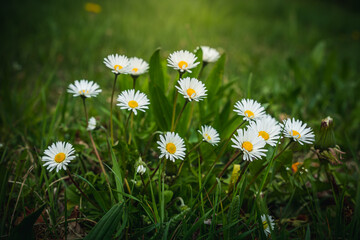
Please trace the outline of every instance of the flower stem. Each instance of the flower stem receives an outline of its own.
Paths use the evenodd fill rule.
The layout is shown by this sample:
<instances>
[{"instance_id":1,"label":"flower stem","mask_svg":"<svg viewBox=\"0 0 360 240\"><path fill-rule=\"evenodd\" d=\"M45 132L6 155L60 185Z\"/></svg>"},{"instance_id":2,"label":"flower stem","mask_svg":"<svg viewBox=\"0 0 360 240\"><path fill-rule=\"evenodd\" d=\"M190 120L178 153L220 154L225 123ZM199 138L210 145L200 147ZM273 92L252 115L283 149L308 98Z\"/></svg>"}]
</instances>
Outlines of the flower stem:
<instances>
[{"instance_id":1,"label":"flower stem","mask_svg":"<svg viewBox=\"0 0 360 240\"><path fill-rule=\"evenodd\" d=\"M98 205L93 201L84 193L80 187L75 181L72 176L69 170L70 169L66 169L67 173L68 174L70 179L77 189L79 190L83 197L84 197L95 207L101 210L103 210L98 206L100 205Z\"/></svg>"},{"instance_id":2,"label":"flower stem","mask_svg":"<svg viewBox=\"0 0 360 240\"><path fill-rule=\"evenodd\" d=\"M187 156L189 156L190 153L200 146L200 144L204 141L201 141L195 145L186 155ZM184 164L184 161L182 161L179 167L178 174L177 172L176 178L180 175L182 168Z\"/></svg>"},{"instance_id":3,"label":"flower stem","mask_svg":"<svg viewBox=\"0 0 360 240\"><path fill-rule=\"evenodd\" d=\"M98 152L94 141L92 135L91 131L88 131L91 143L96 156L98 160L102 171L105 177L105 179L107 183L110 193L111 193L111 189L110 185L109 180L104 167L103 164L102 160ZM81 98L83 99L84 113L85 111L86 121L86 128L88 124L88 115L85 100L87 99L85 98Z\"/></svg>"},{"instance_id":4,"label":"flower stem","mask_svg":"<svg viewBox=\"0 0 360 240\"><path fill-rule=\"evenodd\" d=\"M186 100L177 118L173 127L172 131L175 131L177 124L186 106L189 101L187 100Z\"/></svg>"},{"instance_id":5,"label":"flower stem","mask_svg":"<svg viewBox=\"0 0 360 240\"><path fill-rule=\"evenodd\" d=\"M136 81L138 77L139 76L132 75L131 76L133 80L133 88L134 90L136 85Z\"/></svg>"},{"instance_id":6,"label":"flower stem","mask_svg":"<svg viewBox=\"0 0 360 240\"><path fill-rule=\"evenodd\" d=\"M178 92L176 88L175 89L175 95L173 105L172 118L171 125L171 129L174 129L174 125L176 110L176 105L178 96ZM179 81L184 73L180 71L179 72Z\"/></svg>"},{"instance_id":7,"label":"flower stem","mask_svg":"<svg viewBox=\"0 0 360 240\"><path fill-rule=\"evenodd\" d=\"M113 113L113 100L116 84L116 79L117 81L118 74L115 74L115 76L113 86L111 98L110 107L110 129L111 135L110 133L111 138L111 142L113 146L114 145L113 130L113 121L112 117Z\"/></svg>"},{"instance_id":8,"label":"flower stem","mask_svg":"<svg viewBox=\"0 0 360 240\"><path fill-rule=\"evenodd\" d=\"M243 120L235 129L231 134L230 136L226 141L220 151L220 152L214 162L210 168L209 172L212 169L219 160L220 158L223 154L226 148L232 137L237 130L238 129L247 121Z\"/></svg>"},{"instance_id":9,"label":"flower stem","mask_svg":"<svg viewBox=\"0 0 360 240\"><path fill-rule=\"evenodd\" d=\"M204 69L207 65L208 63L207 62L203 62L201 69L198 76L198 80L200 80L201 77Z\"/></svg>"},{"instance_id":10,"label":"flower stem","mask_svg":"<svg viewBox=\"0 0 360 240\"><path fill-rule=\"evenodd\" d=\"M224 167L222 171L219 173L218 178L221 178L230 165L240 156L242 152L240 151L239 151L235 153L227 163ZM208 193L209 194L213 191L217 183L218 182L215 182L212 187Z\"/></svg>"}]
</instances>

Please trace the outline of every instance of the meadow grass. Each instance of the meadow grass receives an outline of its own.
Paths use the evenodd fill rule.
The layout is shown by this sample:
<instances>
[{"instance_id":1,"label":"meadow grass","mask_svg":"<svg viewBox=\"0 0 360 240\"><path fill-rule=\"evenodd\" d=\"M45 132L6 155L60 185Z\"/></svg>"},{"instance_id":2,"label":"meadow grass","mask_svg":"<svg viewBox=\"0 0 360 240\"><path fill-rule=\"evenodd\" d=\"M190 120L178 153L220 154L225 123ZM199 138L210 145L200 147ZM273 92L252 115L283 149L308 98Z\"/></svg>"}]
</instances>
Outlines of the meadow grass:
<instances>
[{"instance_id":1,"label":"meadow grass","mask_svg":"<svg viewBox=\"0 0 360 240\"><path fill-rule=\"evenodd\" d=\"M162 1L145 1L101 2L102 11L97 14L84 11L85 1L63 1L51 2L29 1L13 1L5 4L1 10L3 35L1 47L0 88L1 161L0 180L1 238L14 237L29 226L19 225L24 216L32 213L36 236L46 238L81 238L92 230L91 235L134 239L143 237L156 239L187 238L245 238L266 237L262 229L261 213L276 216L277 227L272 233L273 238L357 238L360 224L359 149L360 104L357 100L359 86L360 44L360 18L356 9L351 10L321 1L228 1L183 1L178 3ZM164 94L171 100L178 73L166 67L165 59L173 51L183 49L193 51L198 45L209 45L226 54L224 74L217 76L222 70L221 65L210 65L203 73L203 79L222 78L221 86L212 85L217 94L210 94L206 104L213 107L187 107L179 124L179 131L187 140L188 150L200 139L195 130L205 123L212 123L225 140L240 122L232 111L234 102L247 97L265 103L266 110L278 119L284 114L301 119L313 128L318 139L321 119L329 115L333 117L336 142L346 154L338 166L318 159L308 146L294 145L273 161L275 154L285 147L271 148L265 159L252 162L248 167L240 161L243 178L233 174L231 166L222 178L216 178L233 153L229 146L210 175L210 169L223 145L216 148L203 144L184 163L184 168L180 176L175 178L180 165L167 163L165 180L159 171L144 190L139 176L135 176L135 164L140 155L153 170L158 164L155 131L168 131L156 116L159 112L151 107L139 122L135 121L132 130L133 144L128 145L121 139L125 131L124 123L128 114L116 107L114 122L118 143L112 148L107 130L110 115L109 106L113 76L102 62L107 55L115 53L144 58L148 63L156 48L161 47L156 65L164 71ZM67 86L75 80L83 78L93 80L101 86L103 93L87 102L90 117L95 115L103 127L92 134L103 158L107 174L111 177L111 192L107 187L85 130L85 121L81 101L66 93ZM96 203L98 209L83 198L64 172L49 173L42 166L41 157L48 145L57 140L65 140L73 143L77 152L77 160L69 166L75 180ZM155 81L147 74L138 78L138 89L148 93ZM129 76L119 76L117 91L131 88L132 83ZM301 169L295 173L285 170L298 161L303 162ZM230 189L232 177L240 180L235 189ZM144 177L146 181L152 175L148 171ZM208 191L213 185L215 189L208 195ZM41 213L43 220L36 220ZM183 104L182 98L177 111ZM196 111L192 119L191 111Z\"/></svg>"}]
</instances>

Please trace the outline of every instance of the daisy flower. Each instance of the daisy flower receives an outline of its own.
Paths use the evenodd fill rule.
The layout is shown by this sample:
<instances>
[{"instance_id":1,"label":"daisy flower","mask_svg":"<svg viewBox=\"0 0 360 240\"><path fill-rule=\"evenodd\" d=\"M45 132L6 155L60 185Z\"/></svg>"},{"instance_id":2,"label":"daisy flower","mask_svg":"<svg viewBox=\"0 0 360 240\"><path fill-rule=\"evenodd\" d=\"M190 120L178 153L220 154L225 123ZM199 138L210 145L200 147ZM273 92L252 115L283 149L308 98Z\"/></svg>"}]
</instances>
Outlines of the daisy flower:
<instances>
[{"instance_id":1,"label":"daisy flower","mask_svg":"<svg viewBox=\"0 0 360 240\"><path fill-rule=\"evenodd\" d=\"M203 140L213 145L213 146L218 144L220 142L220 138L218 133L214 128L210 126L204 125L205 126L201 126L201 132L199 129L198 132L203 136Z\"/></svg>"},{"instance_id":2,"label":"daisy flower","mask_svg":"<svg viewBox=\"0 0 360 240\"><path fill-rule=\"evenodd\" d=\"M197 59L197 57L192 53L188 51L184 50L179 50L181 51L177 51L171 54L170 55L167 60L168 61L168 65L166 65L175 69L176 70L180 70L178 71L182 72L186 71L191 73L191 70L189 69L195 68L201 62L195 62Z\"/></svg>"},{"instance_id":3,"label":"daisy flower","mask_svg":"<svg viewBox=\"0 0 360 240\"><path fill-rule=\"evenodd\" d=\"M74 84L70 84L67 91L68 93L72 93L74 97L80 96L86 98L95 97L102 91L97 83L95 83L95 82L82 79L83 80L77 81L79 80L75 80Z\"/></svg>"},{"instance_id":4,"label":"daisy flower","mask_svg":"<svg viewBox=\"0 0 360 240\"><path fill-rule=\"evenodd\" d=\"M275 226L274 220L271 216L261 215L261 219L263 226L264 231L267 237L270 235L272 229L273 230ZM271 231L270 229L271 227Z\"/></svg>"},{"instance_id":5,"label":"daisy flower","mask_svg":"<svg viewBox=\"0 0 360 240\"><path fill-rule=\"evenodd\" d=\"M177 133L172 132L168 132L164 135L160 135L160 141L157 141L158 147L160 149L161 153L159 158L166 157L166 159L170 159L171 161L175 162L175 159L179 159L183 160L185 156L185 150L186 150L185 146L184 141Z\"/></svg>"},{"instance_id":6,"label":"daisy flower","mask_svg":"<svg viewBox=\"0 0 360 240\"><path fill-rule=\"evenodd\" d=\"M149 100L146 95L138 90L135 94L135 89L130 89L132 90L127 90L123 91L120 95L119 94L117 99L118 103L117 106L120 106L121 109L126 109L130 111L133 111L136 116L137 114L137 110L144 112L145 112L145 109L148 109L148 105L150 104Z\"/></svg>"},{"instance_id":7,"label":"daisy flower","mask_svg":"<svg viewBox=\"0 0 360 240\"><path fill-rule=\"evenodd\" d=\"M285 130L284 131L285 137L291 138L293 140L299 142L302 146L305 142L307 144L311 144L313 143L315 139L314 138L315 136L311 128L306 126L308 125L299 120L295 120L295 118L291 118L293 119L286 119L284 122L284 126Z\"/></svg>"},{"instance_id":8,"label":"daisy flower","mask_svg":"<svg viewBox=\"0 0 360 240\"><path fill-rule=\"evenodd\" d=\"M201 47L203 54L203 62L207 63L211 63L215 62L220 58L220 54L219 53L216 49L208 47L209 46L201 46Z\"/></svg>"},{"instance_id":9,"label":"daisy flower","mask_svg":"<svg viewBox=\"0 0 360 240\"><path fill-rule=\"evenodd\" d=\"M47 170L51 171L56 168L56 172L57 172L62 169L66 170L66 167L68 163L76 157L74 155L75 151L70 143L64 142L59 142L61 141L54 143L45 150L44 153L45 156L42 157L42 161L46 162L43 165L44 167L47 166Z\"/></svg>"},{"instance_id":10,"label":"daisy flower","mask_svg":"<svg viewBox=\"0 0 360 240\"><path fill-rule=\"evenodd\" d=\"M196 101L203 100L203 98L205 98L207 94L206 93L207 91L205 85L200 81L195 78L185 77L187 78L180 79L178 82L180 86L175 86L178 90L178 92L184 95L184 98L186 98L190 101L194 100Z\"/></svg>"},{"instance_id":11,"label":"daisy flower","mask_svg":"<svg viewBox=\"0 0 360 240\"><path fill-rule=\"evenodd\" d=\"M111 69L114 74L126 74L128 70L129 60L125 55L120 55L117 54L113 55L108 55L108 57L106 58L104 58L104 64L110 69Z\"/></svg>"},{"instance_id":12,"label":"daisy flower","mask_svg":"<svg viewBox=\"0 0 360 240\"><path fill-rule=\"evenodd\" d=\"M146 168L142 165L140 165L137 167L137 171L136 169L137 173L139 173L141 175L142 175L146 172Z\"/></svg>"},{"instance_id":13,"label":"daisy flower","mask_svg":"<svg viewBox=\"0 0 360 240\"><path fill-rule=\"evenodd\" d=\"M141 58L134 57L129 59L129 64L127 68L128 72L127 73L133 76L138 76L147 72L149 68L149 64Z\"/></svg>"},{"instance_id":14,"label":"daisy flower","mask_svg":"<svg viewBox=\"0 0 360 240\"><path fill-rule=\"evenodd\" d=\"M88 122L87 130L90 131L94 130L96 127L96 119L93 117L91 117Z\"/></svg>"},{"instance_id":15,"label":"daisy flower","mask_svg":"<svg viewBox=\"0 0 360 240\"><path fill-rule=\"evenodd\" d=\"M265 141L265 142L271 146L275 146L277 142L280 137L281 130L281 126L279 124L275 119L268 115L267 115L263 118L259 119L254 122L254 121L250 122L249 128L251 128L256 132L258 132L258 135L262 137Z\"/></svg>"},{"instance_id":16,"label":"daisy flower","mask_svg":"<svg viewBox=\"0 0 360 240\"><path fill-rule=\"evenodd\" d=\"M238 129L237 132L237 137L236 135L231 139L234 144L232 147L240 149L243 153L243 160L249 161L253 161L255 159L261 159L261 157L266 155L267 149L264 148L266 143L263 138L259 136L258 132L255 131L251 129L246 130L242 129Z\"/></svg>"},{"instance_id":17,"label":"daisy flower","mask_svg":"<svg viewBox=\"0 0 360 240\"><path fill-rule=\"evenodd\" d=\"M240 101L236 102L234 111L239 115L244 116L244 120L248 121L253 120L259 119L265 116L265 109L258 102L251 99L243 99Z\"/></svg>"}]
</instances>

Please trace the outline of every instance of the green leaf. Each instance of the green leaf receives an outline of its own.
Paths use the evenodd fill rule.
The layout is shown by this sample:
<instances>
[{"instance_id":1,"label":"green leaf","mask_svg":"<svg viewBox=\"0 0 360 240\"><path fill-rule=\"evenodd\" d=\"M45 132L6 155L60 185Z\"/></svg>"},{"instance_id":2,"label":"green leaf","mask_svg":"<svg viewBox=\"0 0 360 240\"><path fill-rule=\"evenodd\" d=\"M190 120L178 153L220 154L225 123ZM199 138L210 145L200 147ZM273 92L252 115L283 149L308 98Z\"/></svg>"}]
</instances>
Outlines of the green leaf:
<instances>
[{"instance_id":1,"label":"green leaf","mask_svg":"<svg viewBox=\"0 0 360 240\"><path fill-rule=\"evenodd\" d=\"M222 82L223 77L224 73L224 67L226 58L226 54L222 54L218 61L216 63L209 75L205 83L206 87L208 91L208 95L209 99L218 99L218 97L216 94Z\"/></svg>"},{"instance_id":2,"label":"green leaf","mask_svg":"<svg viewBox=\"0 0 360 240\"><path fill-rule=\"evenodd\" d=\"M111 235L115 232L122 217L122 211L123 205L116 204L105 214L95 226L84 239L111 239Z\"/></svg>"},{"instance_id":3,"label":"green leaf","mask_svg":"<svg viewBox=\"0 0 360 240\"><path fill-rule=\"evenodd\" d=\"M44 204L37 210L31 214L25 217L21 223L14 228L9 238L9 240L18 240L35 239L34 233L33 230L33 226L41 214L46 205Z\"/></svg>"},{"instance_id":4,"label":"green leaf","mask_svg":"<svg viewBox=\"0 0 360 240\"><path fill-rule=\"evenodd\" d=\"M170 127L172 109L170 104L164 93L164 78L160 61L160 54L159 56L160 48L154 52L151 58L150 63L150 71L149 69L150 75L149 94L151 105L154 107L150 107L153 114L158 127L163 130L168 130Z\"/></svg>"}]
</instances>

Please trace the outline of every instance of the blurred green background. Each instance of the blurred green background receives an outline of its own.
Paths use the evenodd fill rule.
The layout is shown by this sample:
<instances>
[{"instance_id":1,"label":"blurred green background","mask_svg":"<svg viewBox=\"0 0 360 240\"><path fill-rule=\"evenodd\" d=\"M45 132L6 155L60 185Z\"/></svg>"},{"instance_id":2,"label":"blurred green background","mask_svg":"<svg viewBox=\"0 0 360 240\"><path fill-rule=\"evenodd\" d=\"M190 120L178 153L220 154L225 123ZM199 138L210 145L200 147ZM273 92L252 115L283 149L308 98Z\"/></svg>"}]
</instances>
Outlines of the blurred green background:
<instances>
[{"instance_id":1,"label":"blurred green background","mask_svg":"<svg viewBox=\"0 0 360 240\"><path fill-rule=\"evenodd\" d=\"M227 53L225 81L236 81L235 87L237 96L230 96L234 102L246 96L247 90L251 89L251 97L263 103L269 103L268 111L277 117L282 113L304 120L316 130L320 125L320 120L329 115L334 118L338 143L347 151L351 150L355 157L360 141L359 131L360 107L359 95L360 37L360 12L356 1L282 1L278 0L266 1L255 0L251 1L190 0L176 1L163 0L153 1L92 1L102 7L99 13L85 11L86 1L54 1L17 0L3 3L0 11L2 36L0 67L0 118L1 127L0 142L11 145L16 145L26 139L33 144L37 145L40 122L50 118L60 96L64 97L68 84L75 80L84 78L98 82L105 92L110 92L113 79L112 75L102 62L107 55L116 53L140 57L148 61L155 49L161 47L164 61L171 52L182 49L193 51L198 45L207 45ZM252 84L248 86L249 73L253 73ZM175 72L169 69L169 73L175 77ZM83 113L79 105L79 116Z\"/></svg>"}]
</instances>

